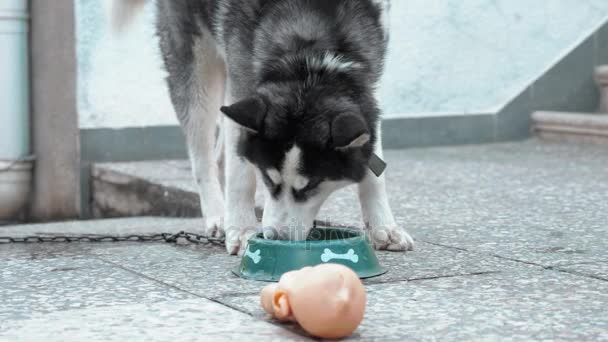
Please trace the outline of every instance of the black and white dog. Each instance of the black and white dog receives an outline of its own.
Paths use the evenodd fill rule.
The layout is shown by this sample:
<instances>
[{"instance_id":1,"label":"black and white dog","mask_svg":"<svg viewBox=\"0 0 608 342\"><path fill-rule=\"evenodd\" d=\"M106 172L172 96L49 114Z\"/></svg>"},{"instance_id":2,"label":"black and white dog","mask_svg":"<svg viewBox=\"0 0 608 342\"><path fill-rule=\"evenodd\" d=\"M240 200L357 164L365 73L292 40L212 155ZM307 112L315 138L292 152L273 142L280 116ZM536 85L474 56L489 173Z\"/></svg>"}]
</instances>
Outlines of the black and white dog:
<instances>
[{"instance_id":1,"label":"black and white dog","mask_svg":"<svg viewBox=\"0 0 608 342\"><path fill-rule=\"evenodd\" d=\"M207 233L214 236L226 235L226 248L231 255L238 253L252 233L260 227L255 214L256 181L261 179L267 192L262 225L268 238L299 240L305 239L322 204L333 192L350 184L358 184L363 217L377 249L404 251L413 248L413 240L395 221L387 199L384 177L374 175L369 162L382 154L377 88L383 71L387 40L388 0L157 0L157 31L168 76L168 85L173 105L185 133L194 175L200 191L202 209L206 219ZM115 0L114 12L115 24L121 25L147 0ZM221 125L220 144L223 148L224 190L221 184L217 159L216 128Z\"/></svg>"}]
</instances>

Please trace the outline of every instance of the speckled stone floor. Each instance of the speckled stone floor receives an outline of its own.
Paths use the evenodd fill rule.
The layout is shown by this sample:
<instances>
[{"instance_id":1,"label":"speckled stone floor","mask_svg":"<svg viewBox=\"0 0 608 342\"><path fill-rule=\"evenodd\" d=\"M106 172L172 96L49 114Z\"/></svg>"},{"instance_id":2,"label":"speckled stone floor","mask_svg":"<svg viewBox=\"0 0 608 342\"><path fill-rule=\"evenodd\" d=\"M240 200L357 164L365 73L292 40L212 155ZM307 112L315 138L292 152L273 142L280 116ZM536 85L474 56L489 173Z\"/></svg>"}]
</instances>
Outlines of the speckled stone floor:
<instances>
[{"instance_id":1,"label":"speckled stone floor","mask_svg":"<svg viewBox=\"0 0 608 342\"><path fill-rule=\"evenodd\" d=\"M608 151L607 146L534 142L396 151L388 151L390 195L399 221L408 228L417 240L417 250L406 254L379 253L380 260L390 271L386 275L366 281L369 297L365 320L351 340L373 341L436 340L571 340L608 341ZM225 254L222 246L126 242L91 244L0 244L0 341L134 341L311 340L297 326L280 324L268 318L258 306L258 292L264 284L235 278L229 271L240 261ZM97 234L173 232L181 230L197 231L202 226L201 219L134 218L96 221L0 227L0 235L21 236L33 234ZM359 224L355 195L348 190L333 196L319 218L346 224Z\"/></svg>"}]
</instances>

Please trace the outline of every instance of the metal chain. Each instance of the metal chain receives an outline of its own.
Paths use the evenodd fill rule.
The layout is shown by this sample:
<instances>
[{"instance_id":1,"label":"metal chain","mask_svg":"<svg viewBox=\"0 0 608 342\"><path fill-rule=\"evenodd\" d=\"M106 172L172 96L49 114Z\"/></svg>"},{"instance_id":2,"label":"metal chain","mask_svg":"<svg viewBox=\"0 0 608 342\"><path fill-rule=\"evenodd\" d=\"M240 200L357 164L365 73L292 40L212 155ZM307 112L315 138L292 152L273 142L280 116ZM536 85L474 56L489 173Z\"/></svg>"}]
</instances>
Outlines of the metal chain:
<instances>
[{"instance_id":1,"label":"metal chain","mask_svg":"<svg viewBox=\"0 0 608 342\"><path fill-rule=\"evenodd\" d=\"M144 235L99 235L95 234L89 235L61 235L49 234L33 236L19 237L8 237L0 236L0 244L15 244L52 243L62 243L85 242L93 243L110 242L157 242L176 243L184 240L196 244L205 244L224 245L225 238L214 238L188 232L182 231L174 234L170 233L164 233Z\"/></svg>"},{"instance_id":2,"label":"metal chain","mask_svg":"<svg viewBox=\"0 0 608 342\"><path fill-rule=\"evenodd\" d=\"M194 233L183 231L176 233L171 233L143 234L139 235L135 234L129 235L105 235L101 234L79 235L48 234L44 234L21 237L0 236L0 245L5 244L23 244L46 243L66 243L85 242L92 243L115 242L156 242L177 243L181 240L196 244L203 244L224 245L226 238L219 238L209 237ZM315 227L329 226L329 224L322 221L315 221Z\"/></svg>"}]
</instances>

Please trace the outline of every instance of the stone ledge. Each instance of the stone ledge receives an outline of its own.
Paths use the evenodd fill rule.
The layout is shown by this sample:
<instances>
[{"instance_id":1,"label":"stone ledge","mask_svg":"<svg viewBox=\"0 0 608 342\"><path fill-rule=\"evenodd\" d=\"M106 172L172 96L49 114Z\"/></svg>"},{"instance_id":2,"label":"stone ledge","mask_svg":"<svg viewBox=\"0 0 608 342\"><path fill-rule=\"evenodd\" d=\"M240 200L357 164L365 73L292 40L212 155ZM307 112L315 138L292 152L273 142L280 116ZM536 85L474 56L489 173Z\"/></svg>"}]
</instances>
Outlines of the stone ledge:
<instances>
[{"instance_id":1,"label":"stone ledge","mask_svg":"<svg viewBox=\"0 0 608 342\"><path fill-rule=\"evenodd\" d=\"M134 163L97 164L92 166L91 187L92 214L96 218L135 216L197 217L201 215L199 198L187 167L187 162L170 161L154 163L151 168L150 163L142 162Z\"/></svg>"},{"instance_id":2,"label":"stone ledge","mask_svg":"<svg viewBox=\"0 0 608 342\"><path fill-rule=\"evenodd\" d=\"M569 140L580 140L594 142L608 143L608 115L600 114L579 113L557 112L539 111L532 114L532 128L541 138Z\"/></svg>"},{"instance_id":3,"label":"stone ledge","mask_svg":"<svg viewBox=\"0 0 608 342\"><path fill-rule=\"evenodd\" d=\"M201 216L201 211L199 195L191 173L189 160L162 160L158 161L126 162L122 163L100 163L92 165L90 181L91 187L91 206L93 218L112 218L145 216L176 217L196 218ZM256 214L261 218L263 198L262 194L259 190L256 196Z\"/></svg>"}]
</instances>

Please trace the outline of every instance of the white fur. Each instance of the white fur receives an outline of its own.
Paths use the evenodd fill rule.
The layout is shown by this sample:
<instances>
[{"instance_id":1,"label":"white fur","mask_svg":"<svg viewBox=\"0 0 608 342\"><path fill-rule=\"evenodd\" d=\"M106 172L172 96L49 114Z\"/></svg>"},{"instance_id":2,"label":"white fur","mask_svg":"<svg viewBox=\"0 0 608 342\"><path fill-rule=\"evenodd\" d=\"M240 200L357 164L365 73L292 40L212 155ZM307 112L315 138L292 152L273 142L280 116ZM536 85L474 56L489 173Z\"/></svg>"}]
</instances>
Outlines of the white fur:
<instances>
[{"instance_id":1,"label":"white fur","mask_svg":"<svg viewBox=\"0 0 608 342\"><path fill-rule=\"evenodd\" d=\"M228 7L224 1L219 1L218 6L217 13L213 19L212 26L218 37L224 37L224 21L229 11ZM216 41L217 47L218 52L222 55L225 60L226 58L226 48L225 43L222 38Z\"/></svg>"},{"instance_id":2,"label":"white fur","mask_svg":"<svg viewBox=\"0 0 608 342\"><path fill-rule=\"evenodd\" d=\"M268 176L275 185L278 185L282 183L282 177L280 172L276 169L272 168L273 169L269 169L266 171Z\"/></svg>"},{"instance_id":3,"label":"white fur","mask_svg":"<svg viewBox=\"0 0 608 342\"><path fill-rule=\"evenodd\" d=\"M282 170L282 178L287 186L293 186L298 175L299 175L298 170L301 164L301 157L302 151L298 146L294 146L286 153L285 161Z\"/></svg>"},{"instance_id":4,"label":"white fur","mask_svg":"<svg viewBox=\"0 0 608 342\"><path fill-rule=\"evenodd\" d=\"M196 60L194 75L198 76L191 79L193 92L189 97L190 101L186 114L187 120L185 134L194 177L198 185L202 211L206 219L206 229L209 236L223 236L222 225L224 202L219 178L218 165L215 156L215 129L220 114L218 109L223 102L226 78L225 67L222 59L215 53L214 44L210 39L201 38L195 42L195 49L202 58Z\"/></svg>"},{"instance_id":5,"label":"white fur","mask_svg":"<svg viewBox=\"0 0 608 342\"><path fill-rule=\"evenodd\" d=\"M298 175L295 180L293 186L294 189L298 191L299 191L305 188L309 184L310 180L304 176L300 175Z\"/></svg>"},{"instance_id":6,"label":"white fur","mask_svg":"<svg viewBox=\"0 0 608 342\"><path fill-rule=\"evenodd\" d=\"M369 142L371 138L370 134L363 134L354 140L348 145L344 147L341 147L336 149L344 151L347 150L361 147L363 146Z\"/></svg>"},{"instance_id":7,"label":"white fur","mask_svg":"<svg viewBox=\"0 0 608 342\"><path fill-rule=\"evenodd\" d=\"M225 152L225 192L226 204L224 213L226 237L226 248L229 254L243 254L249 238L258 231L258 223L255 211L256 178L253 165L239 156L236 147L238 143L242 129L240 125L230 120L224 120ZM232 103L230 96L226 97L226 104ZM230 88L229 81L228 88ZM227 92L228 96L230 91Z\"/></svg>"},{"instance_id":8,"label":"white fur","mask_svg":"<svg viewBox=\"0 0 608 342\"><path fill-rule=\"evenodd\" d=\"M309 70L327 70L332 71L345 72L353 68L358 68L359 66L357 63L350 61L345 60L343 56L327 52L321 56L308 56L306 62Z\"/></svg>"},{"instance_id":9,"label":"white fur","mask_svg":"<svg viewBox=\"0 0 608 342\"><path fill-rule=\"evenodd\" d=\"M384 174L378 177L369 170L364 180L360 183L358 187L363 219L370 231L373 244L376 249L384 250L401 251L412 250L414 245L413 239L403 228L398 226L394 218L389 202L386 190L386 182ZM375 148L375 153L381 158L383 158L381 126L380 122L376 128L377 142Z\"/></svg>"},{"instance_id":10,"label":"white fur","mask_svg":"<svg viewBox=\"0 0 608 342\"><path fill-rule=\"evenodd\" d=\"M111 19L112 27L115 32L119 32L127 28L137 15L143 8L147 2L147 0L111 0L109 1L102 1L102 3L106 5L106 11L110 13ZM107 7L108 5L111 7Z\"/></svg>"}]
</instances>

